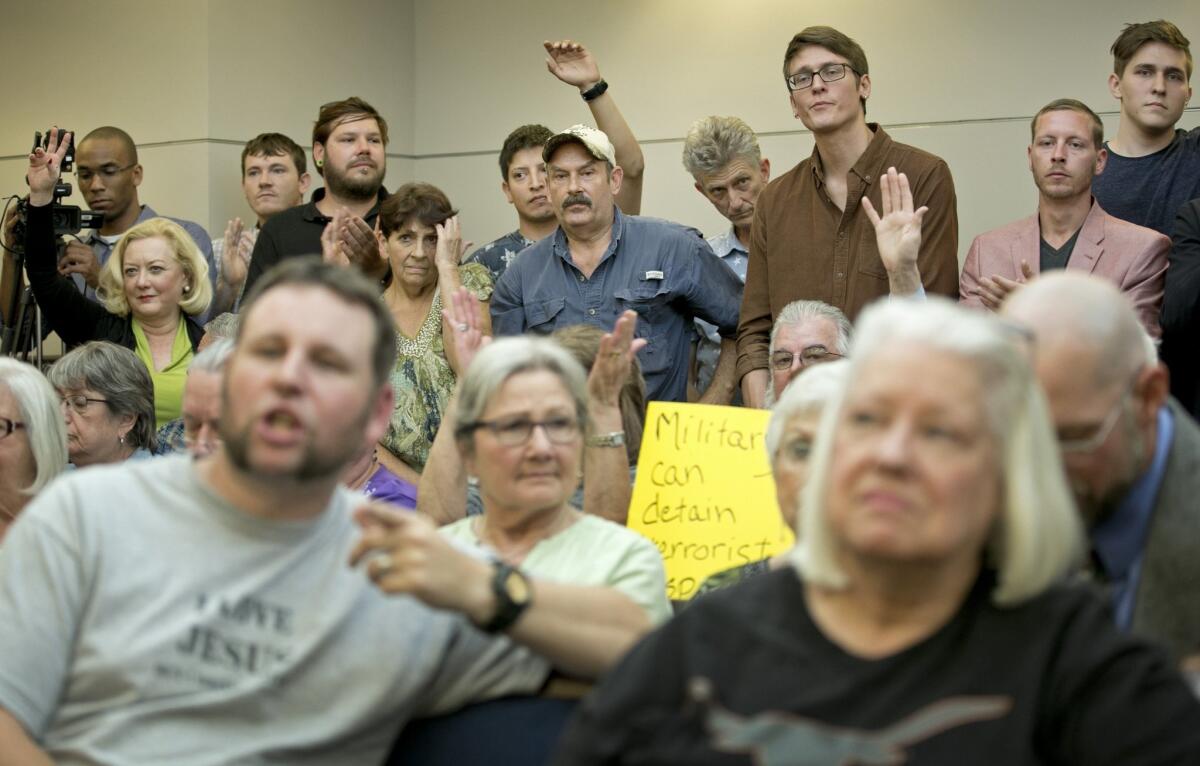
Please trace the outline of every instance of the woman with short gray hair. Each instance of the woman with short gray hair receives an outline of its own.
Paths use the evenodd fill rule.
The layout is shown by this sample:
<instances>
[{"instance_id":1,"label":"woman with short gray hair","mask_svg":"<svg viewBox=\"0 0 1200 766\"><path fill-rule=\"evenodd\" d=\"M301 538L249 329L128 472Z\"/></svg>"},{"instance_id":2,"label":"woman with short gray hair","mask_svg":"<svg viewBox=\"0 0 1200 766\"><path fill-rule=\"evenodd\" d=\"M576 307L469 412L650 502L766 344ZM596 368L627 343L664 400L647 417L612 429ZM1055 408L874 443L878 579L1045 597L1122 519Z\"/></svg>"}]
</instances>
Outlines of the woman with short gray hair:
<instances>
[{"instance_id":1,"label":"woman with short gray hair","mask_svg":"<svg viewBox=\"0 0 1200 766\"><path fill-rule=\"evenodd\" d=\"M130 458L149 457L155 446L155 411L153 385L147 368L131 350L107 341L91 341L67 353L51 367L47 377L58 393L66 423L70 461L75 467L120 462Z\"/></svg>"},{"instance_id":2,"label":"woman with short gray hair","mask_svg":"<svg viewBox=\"0 0 1200 766\"><path fill-rule=\"evenodd\" d=\"M799 753L806 763L972 763L1100 765L1194 763L1200 751L1200 706L1161 650L1118 632L1096 591L1071 579L1082 555L1083 532L1067 488L1046 405L1024 350L997 320L937 298L925 302L893 300L867 307L857 328L846 385L824 411L804 492L793 564L702 599L633 650L589 698L564 736L557 764L794 762Z\"/></svg>"},{"instance_id":3,"label":"woman with short gray hair","mask_svg":"<svg viewBox=\"0 0 1200 766\"><path fill-rule=\"evenodd\" d=\"M67 462L66 434L55 391L42 374L34 366L6 357L0 357L0 541L10 524L32 498L65 469Z\"/></svg>"}]
</instances>

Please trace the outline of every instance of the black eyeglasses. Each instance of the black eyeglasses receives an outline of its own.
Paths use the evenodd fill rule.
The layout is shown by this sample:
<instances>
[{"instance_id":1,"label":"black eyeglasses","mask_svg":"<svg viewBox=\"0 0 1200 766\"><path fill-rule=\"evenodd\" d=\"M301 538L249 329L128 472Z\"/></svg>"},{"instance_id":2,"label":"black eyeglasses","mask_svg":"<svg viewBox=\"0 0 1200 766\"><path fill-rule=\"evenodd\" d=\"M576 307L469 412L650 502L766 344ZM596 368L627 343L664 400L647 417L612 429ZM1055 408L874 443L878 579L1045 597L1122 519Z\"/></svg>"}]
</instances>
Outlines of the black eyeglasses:
<instances>
[{"instance_id":1,"label":"black eyeglasses","mask_svg":"<svg viewBox=\"0 0 1200 766\"><path fill-rule=\"evenodd\" d=\"M8 418L0 417L0 440L10 435L16 430L25 428L25 424L22 422L12 420Z\"/></svg>"},{"instance_id":2,"label":"black eyeglasses","mask_svg":"<svg viewBox=\"0 0 1200 766\"><path fill-rule=\"evenodd\" d=\"M799 358L801 368L814 364L831 361L843 357L843 355L830 351L823 346L816 345L808 347L797 353L780 350L773 353L771 357L771 365L774 370L783 371L790 369L794 359Z\"/></svg>"},{"instance_id":3,"label":"black eyeglasses","mask_svg":"<svg viewBox=\"0 0 1200 766\"><path fill-rule=\"evenodd\" d=\"M541 427L549 441L558 444L569 444L579 437L579 422L571 418L561 417L538 421L521 418L511 420L489 421L477 421L467 426L468 431L480 428L489 429L500 444L506 446L516 446L524 444L529 440L535 427Z\"/></svg>"},{"instance_id":4,"label":"black eyeglasses","mask_svg":"<svg viewBox=\"0 0 1200 766\"><path fill-rule=\"evenodd\" d=\"M108 403L107 399L91 398L81 394L76 394L72 395L60 395L60 405L64 407L68 407L76 413L81 415L85 414L89 407L90 403Z\"/></svg>"},{"instance_id":5,"label":"black eyeglasses","mask_svg":"<svg viewBox=\"0 0 1200 766\"><path fill-rule=\"evenodd\" d=\"M830 83L844 78L849 71L859 74L849 64L839 63L830 63L824 65L815 71L801 71L785 77L785 82L791 91L797 91L810 88L813 83L814 76L819 76L824 83Z\"/></svg>"},{"instance_id":6,"label":"black eyeglasses","mask_svg":"<svg viewBox=\"0 0 1200 766\"><path fill-rule=\"evenodd\" d=\"M94 176L99 175L107 182L118 175L135 167L138 163L133 163L123 167L113 165L106 165L94 171L89 168L76 168L76 177L80 183L87 183L91 181Z\"/></svg>"}]
</instances>

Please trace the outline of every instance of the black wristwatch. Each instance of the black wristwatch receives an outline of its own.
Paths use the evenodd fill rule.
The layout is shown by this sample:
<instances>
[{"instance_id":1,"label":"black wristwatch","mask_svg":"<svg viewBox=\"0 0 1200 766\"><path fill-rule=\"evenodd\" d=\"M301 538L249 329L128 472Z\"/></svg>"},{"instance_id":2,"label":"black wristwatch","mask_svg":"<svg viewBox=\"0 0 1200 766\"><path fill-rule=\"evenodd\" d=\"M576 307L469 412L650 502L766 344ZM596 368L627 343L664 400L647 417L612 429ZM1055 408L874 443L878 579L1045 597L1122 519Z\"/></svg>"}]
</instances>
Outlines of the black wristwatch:
<instances>
[{"instance_id":1,"label":"black wristwatch","mask_svg":"<svg viewBox=\"0 0 1200 766\"><path fill-rule=\"evenodd\" d=\"M582 99L586 102L590 102L598 98L606 92L609 86L605 80L601 79L600 81L585 91L581 93Z\"/></svg>"},{"instance_id":2,"label":"black wristwatch","mask_svg":"<svg viewBox=\"0 0 1200 766\"><path fill-rule=\"evenodd\" d=\"M485 631L491 633L497 633L509 628L532 602L532 591L528 578L520 570L499 561L493 563L494 571L492 582L492 589L496 599L496 611L489 621L480 627Z\"/></svg>"}]
</instances>

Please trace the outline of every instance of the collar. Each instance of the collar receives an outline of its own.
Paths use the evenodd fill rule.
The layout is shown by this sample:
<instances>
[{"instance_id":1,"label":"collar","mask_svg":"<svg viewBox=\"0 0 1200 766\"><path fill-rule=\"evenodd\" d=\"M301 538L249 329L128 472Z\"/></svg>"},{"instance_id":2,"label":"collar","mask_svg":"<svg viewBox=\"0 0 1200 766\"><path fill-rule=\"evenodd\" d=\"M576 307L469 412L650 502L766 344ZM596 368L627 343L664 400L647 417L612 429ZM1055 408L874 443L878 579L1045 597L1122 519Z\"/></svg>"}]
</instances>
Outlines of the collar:
<instances>
[{"instance_id":1,"label":"collar","mask_svg":"<svg viewBox=\"0 0 1200 766\"><path fill-rule=\"evenodd\" d=\"M718 257L723 258L735 253L739 254L748 255L748 248L737 237L735 228L732 225L728 230L713 238L709 243L711 248Z\"/></svg>"},{"instance_id":2,"label":"collar","mask_svg":"<svg viewBox=\"0 0 1200 766\"><path fill-rule=\"evenodd\" d=\"M310 222L321 223L327 223L332 220L330 217L323 215L315 204L326 196L326 191L323 187L314 191L309 202L301 206L303 219ZM376 203L365 216L364 220L374 219L378 214L381 205L389 195L385 187L381 186L377 193Z\"/></svg>"},{"instance_id":3,"label":"collar","mask_svg":"<svg viewBox=\"0 0 1200 766\"><path fill-rule=\"evenodd\" d=\"M850 171L861 178L865 183L870 184L879 173L879 168L894 141L889 136L878 123L867 123L868 128L874 133L873 137L868 146L852 167ZM818 149L814 146L810 163L815 183L820 187L825 184L823 166Z\"/></svg>"},{"instance_id":4,"label":"collar","mask_svg":"<svg viewBox=\"0 0 1200 766\"><path fill-rule=\"evenodd\" d=\"M1110 579L1116 581L1122 580L1141 555L1155 505L1155 501L1164 475L1174 433L1174 418L1168 407L1162 406L1157 415L1157 436L1154 455L1148 470L1135 482L1112 515L1095 526L1090 535L1096 553Z\"/></svg>"},{"instance_id":5,"label":"collar","mask_svg":"<svg viewBox=\"0 0 1200 766\"><path fill-rule=\"evenodd\" d=\"M597 265L615 254L624 232L626 217L615 204L614 206L614 217L610 243ZM553 234L553 253L562 260L569 264L574 265L570 255L569 246L565 232L560 224Z\"/></svg>"}]
</instances>

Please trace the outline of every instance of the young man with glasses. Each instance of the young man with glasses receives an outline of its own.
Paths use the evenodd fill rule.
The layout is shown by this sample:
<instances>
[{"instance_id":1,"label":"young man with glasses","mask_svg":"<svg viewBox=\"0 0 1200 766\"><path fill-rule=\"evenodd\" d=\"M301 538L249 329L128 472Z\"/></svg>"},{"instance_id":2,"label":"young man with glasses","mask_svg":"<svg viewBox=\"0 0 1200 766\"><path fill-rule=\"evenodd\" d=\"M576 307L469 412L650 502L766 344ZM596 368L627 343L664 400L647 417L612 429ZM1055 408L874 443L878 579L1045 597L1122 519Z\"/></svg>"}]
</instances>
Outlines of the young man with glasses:
<instances>
[{"instance_id":1,"label":"young man with glasses","mask_svg":"<svg viewBox=\"0 0 1200 766\"><path fill-rule=\"evenodd\" d=\"M960 299L962 303L995 311L1025 281L1041 273L1058 269L1083 270L1112 281L1136 308L1144 328L1154 338L1160 335L1159 321L1170 240L1155 231L1109 215L1092 195L1094 177L1104 170L1108 152L1102 146L1103 126L1098 116L1083 103L1072 99L1058 99L1044 106L1031 121L1031 141L1026 153L1039 198L1036 214L977 236L970 247L960 279Z\"/></svg>"},{"instance_id":2,"label":"young man with glasses","mask_svg":"<svg viewBox=\"0 0 1200 766\"><path fill-rule=\"evenodd\" d=\"M1117 626L1162 642L1180 659L1200 649L1200 611L1197 607L1197 585L1200 581L1200 516L1195 512L1200 491L1200 428L1168 394L1168 376L1127 298L1108 281L1092 275L1066 271L1041 277L1011 296L1001 309L1005 318L1033 331L1032 357L1059 439L1062 462L1089 534L1097 577L1110 585Z\"/></svg>"},{"instance_id":3,"label":"young man with glasses","mask_svg":"<svg viewBox=\"0 0 1200 766\"><path fill-rule=\"evenodd\" d=\"M128 133L118 127L104 126L91 131L77 145L75 167L77 185L89 210L104 213L104 222L100 229L68 243L59 265L60 274L72 276L80 290L94 300L100 269L107 261L120 237L135 224L160 216L155 210L139 201L138 188L143 179L143 167L139 162L136 146ZM183 219L169 218L187 231L201 251L209 268L209 278L215 288L216 271L211 240L201 225Z\"/></svg>"},{"instance_id":4,"label":"young man with glasses","mask_svg":"<svg viewBox=\"0 0 1200 766\"><path fill-rule=\"evenodd\" d=\"M860 45L842 33L829 27L809 27L792 38L785 55L783 73L794 115L815 136L813 155L768 185L758 199L751 232L749 264L739 326L737 371L747 405L763 405L769 380L768 345L773 319L785 305L796 299L816 299L838 307L853 320L864 305L890 292L889 274L877 250L872 224L860 200L867 198L880 208L882 175L892 166L909 178L916 207L927 207L918 265L924 288L930 293L956 296L958 271L956 199L951 174L943 159L892 140L879 125L865 121L866 101L872 91L866 57Z\"/></svg>"}]
</instances>

